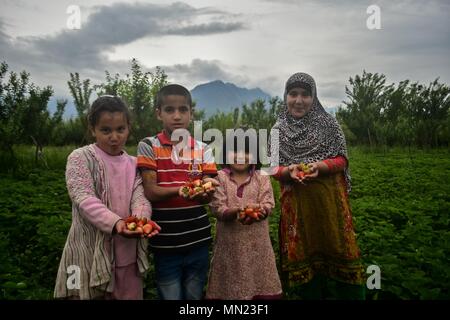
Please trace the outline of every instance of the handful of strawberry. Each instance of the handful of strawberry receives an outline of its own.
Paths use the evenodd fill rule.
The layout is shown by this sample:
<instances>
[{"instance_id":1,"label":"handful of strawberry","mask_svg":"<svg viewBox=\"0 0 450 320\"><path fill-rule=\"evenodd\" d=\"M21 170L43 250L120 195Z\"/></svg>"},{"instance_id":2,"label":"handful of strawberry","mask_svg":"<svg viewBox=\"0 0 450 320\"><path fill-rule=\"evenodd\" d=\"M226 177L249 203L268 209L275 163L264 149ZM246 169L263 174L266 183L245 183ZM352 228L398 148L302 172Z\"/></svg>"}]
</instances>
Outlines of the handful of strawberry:
<instances>
[{"instance_id":1,"label":"handful of strawberry","mask_svg":"<svg viewBox=\"0 0 450 320\"><path fill-rule=\"evenodd\" d=\"M127 229L130 231L136 231L143 235L148 237L152 232L155 229L157 229L157 226L155 222L145 217L141 218L139 218L135 216L129 216L125 221Z\"/></svg>"},{"instance_id":2,"label":"handful of strawberry","mask_svg":"<svg viewBox=\"0 0 450 320\"><path fill-rule=\"evenodd\" d=\"M261 210L261 208L257 208L248 206L247 206L239 211L239 216L238 220L242 223L247 222L244 224L249 224L255 221L258 221L265 217L265 215Z\"/></svg>"},{"instance_id":3,"label":"handful of strawberry","mask_svg":"<svg viewBox=\"0 0 450 320\"><path fill-rule=\"evenodd\" d=\"M215 189L212 183L213 182L207 181L209 182L204 183L199 179L195 179L197 180L190 181L186 183L182 188L181 186L180 194L182 197L187 198L192 198L200 194L209 193L211 193L215 191Z\"/></svg>"}]
</instances>

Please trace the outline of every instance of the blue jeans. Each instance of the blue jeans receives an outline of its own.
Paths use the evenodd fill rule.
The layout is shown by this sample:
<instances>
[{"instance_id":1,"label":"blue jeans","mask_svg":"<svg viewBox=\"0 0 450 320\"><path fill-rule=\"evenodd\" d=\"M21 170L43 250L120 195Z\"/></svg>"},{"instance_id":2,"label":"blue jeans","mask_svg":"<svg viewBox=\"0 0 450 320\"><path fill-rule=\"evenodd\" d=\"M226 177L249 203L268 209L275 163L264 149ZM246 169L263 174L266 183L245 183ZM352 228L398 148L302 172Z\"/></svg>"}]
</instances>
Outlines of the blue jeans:
<instances>
[{"instance_id":1,"label":"blue jeans","mask_svg":"<svg viewBox=\"0 0 450 320\"><path fill-rule=\"evenodd\" d=\"M199 300L203 298L203 289L206 282L209 265L209 252L207 244L193 249L185 253L178 253L174 254L168 253L155 253L154 257L157 289L160 300Z\"/></svg>"}]
</instances>

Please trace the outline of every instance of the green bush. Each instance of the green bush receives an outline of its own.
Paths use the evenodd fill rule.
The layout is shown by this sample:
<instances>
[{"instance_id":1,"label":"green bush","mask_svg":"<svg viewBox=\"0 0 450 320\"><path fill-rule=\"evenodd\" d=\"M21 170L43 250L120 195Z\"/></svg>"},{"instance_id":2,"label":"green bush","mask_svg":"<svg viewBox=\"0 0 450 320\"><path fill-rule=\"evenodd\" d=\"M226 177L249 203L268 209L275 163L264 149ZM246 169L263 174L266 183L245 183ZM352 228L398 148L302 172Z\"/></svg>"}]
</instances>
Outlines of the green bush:
<instances>
[{"instance_id":1,"label":"green bush","mask_svg":"<svg viewBox=\"0 0 450 320\"><path fill-rule=\"evenodd\" d=\"M449 216L450 208L450 151L446 149L425 150L413 149L375 149L356 147L350 149L350 164L353 188L350 197L358 240L365 266L375 264L381 268L381 290L367 291L367 299L450 299L450 270L449 266L450 246ZM64 174L65 160L72 148L46 148L49 169L25 164L33 160L31 148L21 147L17 151L24 164L21 170L14 173L4 173L0 175L0 299L51 299L59 261L71 222L71 204L65 187ZM280 189L277 181L272 181L276 203L274 213L270 218L270 235L275 253L279 258L278 227L280 208ZM146 280L145 299L157 299L153 264ZM297 299L296 294L286 289L287 299ZM131 146L128 153L133 154L135 147ZM215 221L211 218L213 226Z\"/></svg>"}]
</instances>

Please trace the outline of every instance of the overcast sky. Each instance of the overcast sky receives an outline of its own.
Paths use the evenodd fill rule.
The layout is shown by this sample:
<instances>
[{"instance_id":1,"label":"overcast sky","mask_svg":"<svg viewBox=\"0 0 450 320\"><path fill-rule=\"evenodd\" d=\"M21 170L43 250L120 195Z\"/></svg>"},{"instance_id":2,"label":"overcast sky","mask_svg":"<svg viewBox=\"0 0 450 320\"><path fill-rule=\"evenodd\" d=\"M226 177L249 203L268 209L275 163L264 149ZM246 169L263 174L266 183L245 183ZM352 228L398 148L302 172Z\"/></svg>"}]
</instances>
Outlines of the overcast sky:
<instances>
[{"instance_id":1,"label":"overcast sky","mask_svg":"<svg viewBox=\"0 0 450 320\"><path fill-rule=\"evenodd\" d=\"M14 71L27 70L38 85L52 85L56 96L68 96L67 82L70 72L79 72L82 78L88 77L96 84L104 79L104 71L123 74L129 71L131 57L136 57L148 71L160 65L167 73L170 81L182 84L191 89L198 84L218 79L249 88L259 87L271 95L282 96L285 81L293 73L301 71L311 74L316 80L319 98L324 106L331 107L340 104L345 98L345 86L352 75L361 74L363 70L385 74L392 83L407 79L427 84L439 76L442 82L450 83L450 0L417 1L283 0L200 0L176 2L154 0L150 1L5 0L0 0L0 60L7 62ZM372 3L380 7L381 29L369 30L365 24L370 15L365 11ZM81 10L81 28L77 30L68 29L67 22L71 15L66 12L69 5L78 5Z\"/></svg>"}]
</instances>

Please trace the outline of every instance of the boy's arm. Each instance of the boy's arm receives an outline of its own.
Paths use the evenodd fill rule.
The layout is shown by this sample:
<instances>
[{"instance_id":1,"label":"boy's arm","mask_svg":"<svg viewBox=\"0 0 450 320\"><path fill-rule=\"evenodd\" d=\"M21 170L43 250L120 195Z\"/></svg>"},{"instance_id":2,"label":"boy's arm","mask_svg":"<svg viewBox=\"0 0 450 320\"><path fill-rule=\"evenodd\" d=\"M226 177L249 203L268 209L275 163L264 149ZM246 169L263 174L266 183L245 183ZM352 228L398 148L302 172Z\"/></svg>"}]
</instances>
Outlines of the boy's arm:
<instances>
[{"instance_id":1,"label":"boy's arm","mask_svg":"<svg viewBox=\"0 0 450 320\"><path fill-rule=\"evenodd\" d=\"M162 187L158 186L157 181L157 169L156 156L153 150L151 139L146 138L139 142L137 150L137 166L141 173L143 184L144 192L145 196L149 201L154 202L165 200L173 197L178 195L179 187Z\"/></svg>"},{"instance_id":2,"label":"boy's arm","mask_svg":"<svg viewBox=\"0 0 450 320\"><path fill-rule=\"evenodd\" d=\"M157 185L157 175L156 171L152 170L144 170L141 172L143 181L144 193L147 199L152 202L162 201L179 195L180 187L161 187Z\"/></svg>"}]
</instances>

